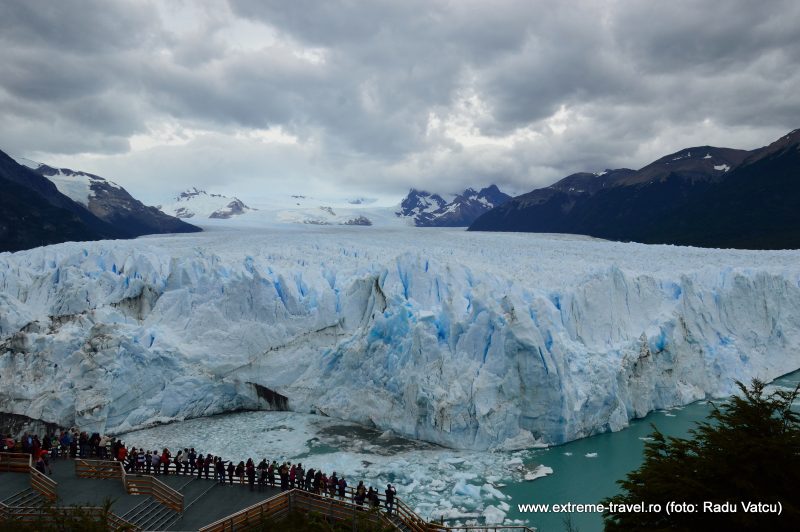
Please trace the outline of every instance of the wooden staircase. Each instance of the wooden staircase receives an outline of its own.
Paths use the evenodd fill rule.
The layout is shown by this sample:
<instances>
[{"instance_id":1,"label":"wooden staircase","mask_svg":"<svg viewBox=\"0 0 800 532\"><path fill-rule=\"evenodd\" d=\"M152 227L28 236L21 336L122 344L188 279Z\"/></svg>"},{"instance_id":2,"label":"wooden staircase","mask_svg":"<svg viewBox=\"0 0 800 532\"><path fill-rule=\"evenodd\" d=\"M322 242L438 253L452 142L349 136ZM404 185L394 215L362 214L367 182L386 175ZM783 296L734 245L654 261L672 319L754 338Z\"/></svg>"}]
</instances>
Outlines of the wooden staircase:
<instances>
[{"instance_id":1,"label":"wooden staircase","mask_svg":"<svg viewBox=\"0 0 800 532\"><path fill-rule=\"evenodd\" d=\"M31 508L43 507L47 504L48 500L37 491L31 488L19 492L1 501L0 504L10 507Z\"/></svg>"},{"instance_id":2,"label":"wooden staircase","mask_svg":"<svg viewBox=\"0 0 800 532\"><path fill-rule=\"evenodd\" d=\"M165 530L182 516L180 513L163 505L158 501L152 497L148 497L140 503L140 504L121 516L121 518L135 526L137 530Z\"/></svg>"}]
</instances>

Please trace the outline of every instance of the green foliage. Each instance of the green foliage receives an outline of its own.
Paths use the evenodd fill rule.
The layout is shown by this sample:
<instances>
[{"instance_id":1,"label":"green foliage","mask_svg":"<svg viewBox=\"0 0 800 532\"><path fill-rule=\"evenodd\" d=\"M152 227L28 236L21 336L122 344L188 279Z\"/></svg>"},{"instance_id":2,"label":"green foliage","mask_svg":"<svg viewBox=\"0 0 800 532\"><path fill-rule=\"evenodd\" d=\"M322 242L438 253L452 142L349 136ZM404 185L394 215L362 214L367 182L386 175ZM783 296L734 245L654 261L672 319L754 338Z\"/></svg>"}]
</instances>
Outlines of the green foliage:
<instances>
[{"instance_id":1,"label":"green foliage","mask_svg":"<svg viewBox=\"0 0 800 532\"><path fill-rule=\"evenodd\" d=\"M605 512L604 517L606 531L638 530L800 530L800 414L791 408L800 391L800 385L792 391L777 391L768 395L764 392L765 384L755 379L749 389L737 381L743 395L732 397L709 415L710 421L699 423L688 438L667 438L654 427L653 440L645 444L643 465L628 474L626 479L618 481L623 492L603 502L607 504L660 504L661 512ZM782 514L745 512L742 505L748 503L782 504ZM696 504L694 512L666 512L667 506L671 502ZM714 513L703 506L709 502L713 504L731 503L737 512Z\"/></svg>"},{"instance_id":2,"label":"green foliage","mask_svg":"<svg viewBox=\"0 0 800 532\"><path fill-rule=\"evenodd\" d=\"M113 501L108 499L103 504L100 515L81 507L64 507L46 506L41 508L36 516L28 516L24 519L16 518L10 518L0 519L0 530L10 530L22 532L107 532L116 529L109 524L108 517Z\"/></svg>"}]
</instances>

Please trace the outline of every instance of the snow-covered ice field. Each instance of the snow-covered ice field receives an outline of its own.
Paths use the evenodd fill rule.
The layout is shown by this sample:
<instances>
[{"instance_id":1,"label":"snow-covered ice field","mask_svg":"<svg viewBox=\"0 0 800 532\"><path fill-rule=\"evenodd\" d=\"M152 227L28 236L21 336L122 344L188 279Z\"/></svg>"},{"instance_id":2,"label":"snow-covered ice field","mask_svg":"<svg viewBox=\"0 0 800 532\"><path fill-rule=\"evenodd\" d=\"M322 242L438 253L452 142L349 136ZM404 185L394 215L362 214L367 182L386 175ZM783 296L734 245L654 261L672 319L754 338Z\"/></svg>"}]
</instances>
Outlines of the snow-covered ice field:
<instances>
[{"instance_id":1,"label":"snow-covered ice field","mask_svg":"<svg viewBox=\"0 0 800 532\"><path fill-rule=\"evenodd\" d=\"M0 410L105 432L122 432L160 422L280 405L270 390L288 398L288 409L356 422L407 437L462 449L522 449L541 443L559 443L625 426L650 411L734 392L734 380L770 379L800 368L800 253L712 250L616 243L559 235L471 233L449 229L288 225L262 229L211 223L206 233L51 246L13 254L0 254Z\"/></svg>"}]
</instances>

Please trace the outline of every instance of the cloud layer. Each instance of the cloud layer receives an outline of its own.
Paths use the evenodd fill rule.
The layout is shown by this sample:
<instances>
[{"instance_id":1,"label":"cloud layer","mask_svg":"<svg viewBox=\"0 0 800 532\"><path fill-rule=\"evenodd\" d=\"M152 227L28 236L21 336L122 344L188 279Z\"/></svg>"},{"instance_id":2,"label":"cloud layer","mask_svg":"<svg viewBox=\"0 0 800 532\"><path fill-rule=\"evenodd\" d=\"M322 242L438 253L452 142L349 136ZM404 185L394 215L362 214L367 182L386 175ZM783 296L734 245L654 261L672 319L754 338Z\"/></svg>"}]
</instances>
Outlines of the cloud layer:
<instances>
[{"instance_id":1,"label":"cloud layer","mask_svg":"<svg viewBox=\"0 0 800 532\"><path fill-rule=\"evenodd\" d=\"M345 190L391 197L414 185L446 192L494 182L514 192L526 191L576 171L640 166L665 153L701 143L753 149L800 125L800 34L795 30L800 11L798 2L609 1L561 2L391 1L232 0L228 2L30 1L0 4L0 150L105 174L152 202L191 184L251 196L278 190L325 195Z\"/></svg>"}]
</instances>

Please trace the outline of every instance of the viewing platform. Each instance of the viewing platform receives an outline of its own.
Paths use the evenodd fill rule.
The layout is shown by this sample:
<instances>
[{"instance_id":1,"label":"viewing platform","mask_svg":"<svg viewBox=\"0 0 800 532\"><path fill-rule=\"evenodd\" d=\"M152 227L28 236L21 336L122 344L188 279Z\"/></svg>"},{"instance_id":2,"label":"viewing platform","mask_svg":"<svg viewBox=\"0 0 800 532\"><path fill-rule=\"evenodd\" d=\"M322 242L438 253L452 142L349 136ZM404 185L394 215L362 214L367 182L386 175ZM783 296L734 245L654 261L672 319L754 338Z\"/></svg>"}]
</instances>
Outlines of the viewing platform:
<instances>
[{"instance_id":1,"label":"viewing platform","mask_svg":"<svg viewBox=\"0 0 800 532\"><path fill-rule=\"evenodd\" d=\"M224 484L212 479L198 478L196 474L176 473L173 467L168 475L131 474L125 471L121 463L116 461L62 458L51 462L52 475L44 475L33 467L30 455L21 453L0 453L0 520L47 521L60 513L69 514L79 508L84 516L89 515L99 520L106 519L109 530L161 530L215 532L256 529L266 521L279 521L293 512L310 512L323 516L326 520L354 523L357 531L360 523L387 529L409 532L483 531L488 532L534 532L530 527L493 525L469 526L449 526L425 521L397 497L393 513L387 512L384 498L379 495L380 507L371 508L367 501L363 505L355 502L353 488L348 488L343 498L321 495L297 488L283 491L276 487L255 485L252 490L247 482L241 483L238 478Z\"/></svg>"}]
</instances>

